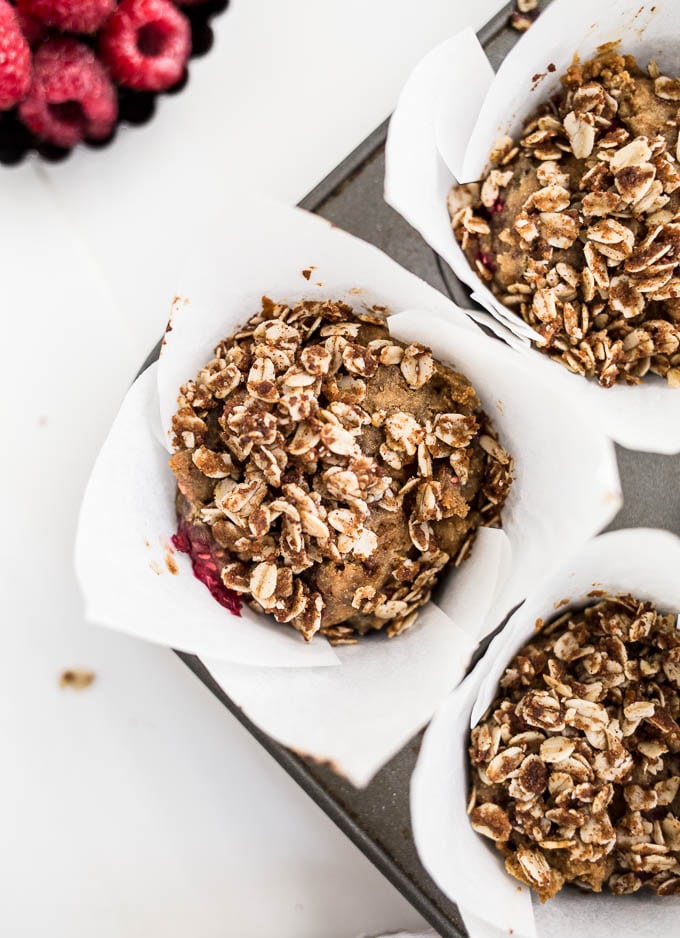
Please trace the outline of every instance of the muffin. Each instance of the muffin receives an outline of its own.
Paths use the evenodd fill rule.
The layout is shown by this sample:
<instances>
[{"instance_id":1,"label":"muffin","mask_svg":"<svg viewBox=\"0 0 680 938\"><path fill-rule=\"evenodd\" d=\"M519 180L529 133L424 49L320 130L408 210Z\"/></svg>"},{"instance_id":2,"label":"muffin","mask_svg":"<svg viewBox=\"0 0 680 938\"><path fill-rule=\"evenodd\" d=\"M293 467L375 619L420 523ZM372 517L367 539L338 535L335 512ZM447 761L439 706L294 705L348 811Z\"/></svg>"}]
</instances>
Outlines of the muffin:
<instances>
[{"instance_id":1,"label":"muffin","mask_svg":"<svg viewBox=\"0 0 680 938\"><path fill-rule=\"evenodd\" d=\"M530 116L518 141L501 137L490 157L491 167L480 182L452 188L448 200L453 229L469 262L502 303L522 317L541 337L540 349L573 372L597 380L605 388L620 382L636 384L651 373L665 378L671 387L680 387L680 277L676 266L680 257L680 172L677 159L680 80L661 75L654 60L644 72L631 56L622 56L606 46L594 60L573 64L562 78L562 90Z\"/></svg>"},{"instance_id":2,"label":"muffin","mask_svg":"<svg viewBox=\"0 0 680 938\"><path fill-rule=\"evenodd\" d=\"M353 309L340 301L303 301L292 307L263 298L262 309L238 332L218 344L211 362L181 388L173 423L175 453L169 463L177 481L178 547L191 555L194 571L221 603L236 612L241 600L298 630L308 642L318 632L336 644L354 643L358 636L384 629L391 638L411 626L445 567L465 560L480 525L497 525L512 479L512 460L499 443L468 379L434 359L428 349L418 344L405 345L389 336L383 309Z\"/></svg>"},{"instance_id":3,"label":"muffin","mask_svg":"<svg viewBox=\"0 0 680 938\"><path fill-rule=\"evenodd\" d=\"M473 829L492 840L504 856L507 871L547 900L568 883L586 890L623 895L647 888L661 896L680 894L680 638L674 615L660 613L652 604L627 596L605 596L584 609L567 611L543 629L517 653L505 671L495 700L472 732L469 752L472 782L469 813Z\"/></svg>"}]
</instances>

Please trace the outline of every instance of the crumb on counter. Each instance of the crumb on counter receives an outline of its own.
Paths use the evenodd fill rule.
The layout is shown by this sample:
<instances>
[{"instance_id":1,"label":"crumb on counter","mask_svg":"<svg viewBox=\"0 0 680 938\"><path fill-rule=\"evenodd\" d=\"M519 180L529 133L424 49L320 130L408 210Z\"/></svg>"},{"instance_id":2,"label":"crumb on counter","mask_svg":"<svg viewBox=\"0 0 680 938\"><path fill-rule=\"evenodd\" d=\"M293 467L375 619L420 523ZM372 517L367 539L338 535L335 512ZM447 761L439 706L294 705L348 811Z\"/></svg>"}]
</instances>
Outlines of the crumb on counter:
<instances>
[{"instance_id":1,"label":"crumb on counter","mask_svg":"<svg viewBox=\"0 0 680 938\"><path fill-rule=\"evenodd\" d=\"M63 689L69 688L75 690L83 690L91 686L96 677L96 673L88 669L80 668L70 668L62 671L59 678L59 686Z\"/></svg>"}]
</instances>

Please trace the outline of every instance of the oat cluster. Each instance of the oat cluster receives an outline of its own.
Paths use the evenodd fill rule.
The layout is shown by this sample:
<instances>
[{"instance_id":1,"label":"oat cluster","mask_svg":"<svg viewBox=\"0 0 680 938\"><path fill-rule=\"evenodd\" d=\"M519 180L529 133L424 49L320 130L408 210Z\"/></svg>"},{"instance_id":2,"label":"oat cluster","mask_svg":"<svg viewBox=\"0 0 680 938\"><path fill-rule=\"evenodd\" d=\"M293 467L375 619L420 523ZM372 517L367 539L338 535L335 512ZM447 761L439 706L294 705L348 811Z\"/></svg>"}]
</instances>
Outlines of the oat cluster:
<instances>
[{"instance_id":1,"label":"oat cluster","mask_svg":"<svg viewBox=\"0 0 680 938\"><path fill-rule=\"evenodd\" d=\"M621 381L634 384L650 373L665 377L671 386L680 387L680 169L678 165L678 109L680 105L680 80L661 75L654 61L644 74L632 59L607 52L587 64L572 66L563 78L563 92L545 105L526 125L518 142L504 136L491 154L492 167L481 182L452 189L448 202L454 231L470 262L503 303L517 313L543 338L542 350L575 373L596 378L604 388Z\"/></svg>"},{"instance_id":2,"label":"oat cluster","mask_svg":"<svg viewBox=\"0 0 680 938\"><path fill-rule=\"evenodd\" d=\"M651 604L627 596L608 597L583 610L566 612L544 629L512 659L501 680L499 695L471 735L472 787L469 812L473 829L493 840L504 855L507 871L547 899L569 882L598 893L605 887L618 896L646 887L661 895L680 895L680 682L680 638L675 615L661 614Z\"/></svg>"},{"instance_id":3,"label":"oat cluster","mask_svg":"<svg viewBox=\"0 0 680 938\"><path fill-rule=\"evenodd\" d=\"M177 452L170 462L178 481L180 517L208 530L223 585L251 599L255 607L296 628L309 641L318 631L336 643L354 643L356 635L385 627L391 637L410 627L446 564L464 559L480 524L496 524L511 481L512 462L489 428L474 391L465 378L435 360L423 345L399 343L389 336L382 310L353 310L343 303L307 301L291 307L264 299L263 308L240 332L216 346L214 358L182 388L173 424Z\"/></svg>"},{"instance_id":4,"label":"oat cluster","mask_svg":"<svg viewBox=\"0 0 680 938\"><path fill-rule=\"evenodd\" d=\"M509 17L509 26L519 32L524 32L528 30L535 20L538 14L538 0L515 0L514 8Z\"/></svg>"}]
</instances>

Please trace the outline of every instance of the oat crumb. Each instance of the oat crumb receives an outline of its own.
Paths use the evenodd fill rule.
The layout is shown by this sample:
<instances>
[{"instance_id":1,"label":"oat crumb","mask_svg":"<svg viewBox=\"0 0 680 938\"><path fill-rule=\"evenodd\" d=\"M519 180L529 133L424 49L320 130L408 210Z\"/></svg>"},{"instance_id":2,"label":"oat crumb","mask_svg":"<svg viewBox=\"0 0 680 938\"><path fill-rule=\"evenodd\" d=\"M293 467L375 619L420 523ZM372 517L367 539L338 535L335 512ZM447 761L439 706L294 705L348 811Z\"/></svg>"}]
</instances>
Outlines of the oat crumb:
<instances>
[{"instance_id":1,"label":"oat crumb","mask_svg":"<svg viewBox=\"0 0 680 938\"><path fill-rule=\"evenodd\" d=\"M89 687L94 681L96 676L94 672L87 669L77 668L63 670L58 681L61 688L69 688L75 690L83 690Z\"/></svg>"},{"instance_id":2,"label":"oat crumb","mask_svg":"<svg viewBox=\"0 0 680 938\"><path fill-rule=\"evenodd\" d=\"M169 572L173 575L177 575L179 572L179 568L172 551L168 550L165 556L165 564Z\"/></svg>"}]
</instances>

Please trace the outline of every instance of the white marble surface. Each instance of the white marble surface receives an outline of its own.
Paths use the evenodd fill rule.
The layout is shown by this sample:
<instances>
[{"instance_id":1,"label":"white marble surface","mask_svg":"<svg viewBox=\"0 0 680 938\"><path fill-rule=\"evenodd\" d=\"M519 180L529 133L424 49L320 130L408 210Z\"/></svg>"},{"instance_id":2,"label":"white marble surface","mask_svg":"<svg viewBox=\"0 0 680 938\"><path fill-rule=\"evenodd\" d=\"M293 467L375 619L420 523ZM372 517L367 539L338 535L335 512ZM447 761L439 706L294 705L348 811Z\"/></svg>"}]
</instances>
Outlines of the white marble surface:
<instances>
[{"instance_id":1,"label":"white marble surface","mask_svg":"<svg viewBox=\"0 0 680 938\"><path fill-rule=\"evenodd\" d=\"M170 652L86 626L70 563L77 508L90 466L121 396L164 324L165 308L157 303L166 270L201 233L194 167L227 211L230 184L258 188L295 202L388 114L409 67L430 45L469 21L479 24L501 4L484 0L472 11L460 0L234 0L217 25L217 42L210 56L193 64L190 85L180 96L166 100L151 125L125 134L106 152L83 151L57 167L0 168L0 247L3 338L0 344L4 454L0 470L5 506L0 551L0 618L5 636L0 667L0 723L5 754L0 763L0 935L16 938L157 938L224 938L342 938L423 925L412 909ZM82 693L58 689L59 672L74 665L94 669L98 678Z\"/></svg>"}]
</instances>

